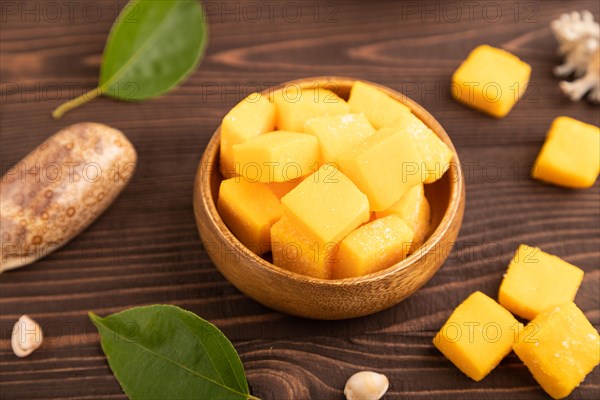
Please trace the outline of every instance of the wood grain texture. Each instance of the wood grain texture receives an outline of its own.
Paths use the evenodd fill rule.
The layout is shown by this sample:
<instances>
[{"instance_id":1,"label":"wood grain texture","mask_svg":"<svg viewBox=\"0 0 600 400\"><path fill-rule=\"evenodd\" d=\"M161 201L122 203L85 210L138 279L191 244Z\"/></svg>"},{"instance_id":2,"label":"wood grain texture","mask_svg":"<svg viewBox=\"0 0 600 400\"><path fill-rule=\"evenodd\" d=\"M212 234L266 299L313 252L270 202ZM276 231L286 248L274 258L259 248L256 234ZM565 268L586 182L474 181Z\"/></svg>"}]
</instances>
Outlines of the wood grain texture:
<instances>
[{"instance_id":1,"label":"wood grain texture","mask_svg":"<svg viewBox=\"0 0 600 400\"><path fill-rule=\"evenodd\" d=\"M433 336L459 302L476 289L495 297L504 271L518 243L530 243L581 267L587 274L575 300L596 328L600 328L600 183L585 191L569 191L530 180L527 175L553 117L565 115L599 125L599 108L583 103L571 103L561 95L551 69L560 62L548 23L564 11L588 9L599 19L600 7L596 1L482 1L472 7L462 2L370 1L296 1L286 9L260 2L204 2L212 31L207 56L200 68L181 88L162 98L137 104L122 104L103 98L67 115L60 123L52 120L49 113L61 102L92 87L97 81L100 58L109 29L124 1L93 0L84 12L83 2L74 2L72 14L63 2L2 0L0 14L0 160L4 172L52 134L68 124L86 121L102 122L122 130L135 145L139 156L138 170L129 186L101 218L67 246L33 265L0 277L0 399L124 399L102 353L94 329L86 315L88 309L102 315L141 304L166 303L180 305L215 323L232 339L245 365L254 394L266 399L341 399L344 381L359 369L374 369L386 374L391 383L388 399L547 399L516 355L510 354L486 380L474 384L430 345ZM375 81L400 91L426 107L447 130L461 158L467 189L467 206L460 236L450 257L429 283L399 305L369 317L331 322L298 319L277 313L245 297L220 275L200 244L193 217L192 194L194 175L202 152L226 111L249 92L300 77L336 74ZM483 42L508 49L533 66L530 89L508 117L497 121L452 102L446 95L451 74L473 47ZM17 359L10 350L10 329L22 313L28 313L45 328L45 344L26 360ZM596 369L569 398L594 399L600 392L600 369ZM60 4L60 18L48 4Z\"/></svg>"}]
</instances>

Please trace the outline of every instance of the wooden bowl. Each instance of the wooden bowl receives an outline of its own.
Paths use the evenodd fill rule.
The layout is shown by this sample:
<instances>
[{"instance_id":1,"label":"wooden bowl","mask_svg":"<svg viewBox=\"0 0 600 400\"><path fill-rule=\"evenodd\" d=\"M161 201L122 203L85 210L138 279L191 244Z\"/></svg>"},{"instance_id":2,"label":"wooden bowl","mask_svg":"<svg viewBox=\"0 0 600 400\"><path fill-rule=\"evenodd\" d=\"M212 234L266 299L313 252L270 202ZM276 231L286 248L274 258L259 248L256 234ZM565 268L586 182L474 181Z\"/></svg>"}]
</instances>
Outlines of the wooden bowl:
<instances>
[{"instance_id":1,"label":"wooden bowl","mask_svg":"<svg viewBox=\"0 0 600 400\"><path fill-rule=\"evenodd\" d=\"M297 316L319 319L343 319L368 315L393 306L412 294L429 281L446 259L457 237L462 221L465 204L465 190L459 160L450 138L439 123L422 107L402 94L377 84L373 84L394 98L404 103L442 139L454 152L454 158L449 169L441 179L432 184L426 185L426 194L431 206L431 229L429 237L419 249L404 260L384 270L361 277L336 280L323 280L294 273L278 267L253 253L238 241L226 226L219 215L216 208L219 185L222 179L219 169L219 154L220 126L216 131L206 149L198 167L194 188L194 210L196 222L206 251L221 273L239 290L256 301L271 308ZM323 87L334 91L344 99L348 98L354 79L338 77L317 77L288 82L263 92L267 94L281 87L292 85L303 87Z\"/></svg>"}]
</instances>

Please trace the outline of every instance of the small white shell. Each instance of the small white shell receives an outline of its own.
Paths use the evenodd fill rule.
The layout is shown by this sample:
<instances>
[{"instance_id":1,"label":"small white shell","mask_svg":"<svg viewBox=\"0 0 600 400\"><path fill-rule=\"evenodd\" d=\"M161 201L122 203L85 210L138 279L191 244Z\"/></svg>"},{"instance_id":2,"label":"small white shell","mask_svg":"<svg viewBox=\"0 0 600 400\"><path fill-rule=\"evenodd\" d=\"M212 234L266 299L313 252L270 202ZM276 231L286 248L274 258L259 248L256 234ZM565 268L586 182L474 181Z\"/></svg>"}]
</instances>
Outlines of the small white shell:
<instances>
[{"instance_id":1,"label":"small white shell","mask_svg":"<svg viewBox=\"0 0 600 400\"><path fill-rule=\"evenodd\" d=\"M347 400L379 400L387 391L389 387L389 381L385 375L370 371L361 371L351 376L348 380L345 387L344 392Z\"/></svg>"},{"instance_id":2,"label":"small white shell","mask_svg":"<svg viewBox=\"0 0 600 400\"><path fill-rule=\"evenodd\" d=\"M41 327L32 319L26 315L22 315L15 324L12 332L11 343L14 354L19 357L26 357L39 347L41 346L43 339L43 333Z\"/></svg>"}]
</instances>

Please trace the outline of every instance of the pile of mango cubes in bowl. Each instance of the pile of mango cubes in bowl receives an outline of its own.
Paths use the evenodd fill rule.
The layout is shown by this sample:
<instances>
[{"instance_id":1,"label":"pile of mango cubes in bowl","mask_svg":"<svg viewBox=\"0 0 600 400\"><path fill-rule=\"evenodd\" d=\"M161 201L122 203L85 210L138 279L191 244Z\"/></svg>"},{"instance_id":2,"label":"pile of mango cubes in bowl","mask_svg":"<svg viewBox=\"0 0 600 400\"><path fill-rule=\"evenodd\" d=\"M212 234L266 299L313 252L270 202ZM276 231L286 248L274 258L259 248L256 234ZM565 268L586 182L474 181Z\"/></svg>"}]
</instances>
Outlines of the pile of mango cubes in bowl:
<instances>
[{"instance_id":1,"label":"pile of mango cubes in bowl","mask_svg":"<svg viewBox=\"0 0 600 400\"><path fill-rule=\"evenodd\" d=\"M367 82L355 81L351 89L348 102L324 87L308 88L289 87L277 90L268 96L254 93L235 106L224 118L221 127L220 165L222 174L226 179L221 182L217 204L219 215L241 243L258 255L271 254L274 265L292 272L319 279L339 279L357 277L382 270L401 261L424 242L430 230L430 206L423 186L441 178L448 169L454 153L439 137L404 104Z\"/></svg>"}]
</instances>

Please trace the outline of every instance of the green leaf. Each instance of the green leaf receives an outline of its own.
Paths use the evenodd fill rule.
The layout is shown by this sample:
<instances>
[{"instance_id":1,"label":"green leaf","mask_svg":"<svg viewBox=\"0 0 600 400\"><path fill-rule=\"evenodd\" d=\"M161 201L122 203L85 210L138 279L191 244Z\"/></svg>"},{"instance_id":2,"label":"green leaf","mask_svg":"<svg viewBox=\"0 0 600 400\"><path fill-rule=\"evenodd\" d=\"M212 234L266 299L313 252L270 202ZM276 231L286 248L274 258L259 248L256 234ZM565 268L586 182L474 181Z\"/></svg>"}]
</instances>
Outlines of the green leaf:
<instances>
[{"instance_id":1,"label":"green leaf","mask_svg":"<svg viewBox=\"0 0 600 400\"><path fill-rule=\"evenodd\" d=\"M107 357L109 365L127 396L132 399L234 399L257 399L250 395L243 366L232 344L215 326L190 312L174 306L166 305L154 305L134 308L102 318L90 312L90 318L100 333L102 348Z\"/></svg>"},{"instance_id":2,"label":"green leaf","mask_svg":"<svg viewBox=\"0 0 600 400\"><path fill-rule=\"evenodd\" d=\"M199 0L131 0L121 12L109 35L103 57L98 88L60 106L53 112L53 116L58 119L66 112L102 95L125 101L138 101L158 96L168 91L182 81L196 68L204 53L208 38L207 27Z\"/></svg>"}]
</instances>

